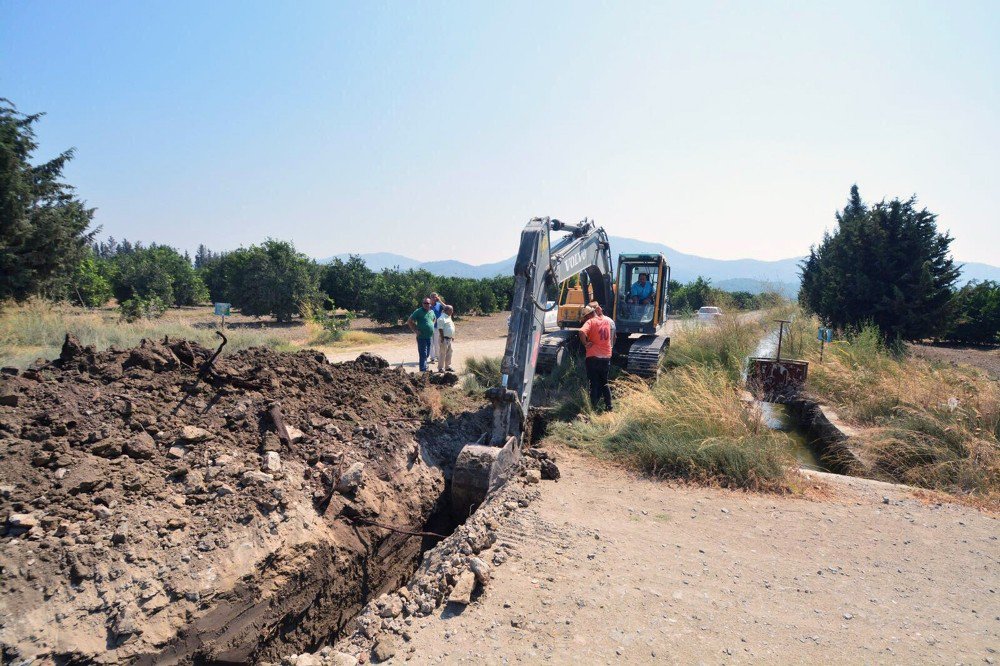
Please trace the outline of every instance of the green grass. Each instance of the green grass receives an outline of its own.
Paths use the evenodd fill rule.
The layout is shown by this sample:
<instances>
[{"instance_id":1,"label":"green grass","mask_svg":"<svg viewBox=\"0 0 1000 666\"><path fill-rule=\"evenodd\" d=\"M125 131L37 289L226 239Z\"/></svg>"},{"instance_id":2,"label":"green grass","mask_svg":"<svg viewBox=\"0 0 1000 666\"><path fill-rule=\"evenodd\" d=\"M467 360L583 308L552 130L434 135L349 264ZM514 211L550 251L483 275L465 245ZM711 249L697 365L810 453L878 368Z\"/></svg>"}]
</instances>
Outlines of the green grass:
<instances>
[{"instance_id":1,"label":"green grass","mask_svg":"<svg viewBox=\"0 0 1000 666\"><path fill-rule=\"evenodd\" d=\"M683 322L672 337L671 345L665 358L665 369L696 366L722 370L733 382L739 380L743 373L746 358L754 351L765 332L759 318L742 315L726 315L717 323L703 323L695 320Z\"/></svg>"},{"instance_id":2,"label":"green grass","mask_svg":"<svg viewBox=\"0 0 1000 666\"><path fill-rule=\"evenodd\" d=\"M631 379L619 381L615 387L617 395L615 411L601 414L586 412L573 421L550 424L550 438L570 446L626 462L654 476L686 479L725 486L757 490L782 490L787 488L787 473L791 460L787 452L784 434L767 429L763 424L758 410L742 402L732 380L724 369L689 364L664 375L653 385Z\"/></svg>"}]
</instances>

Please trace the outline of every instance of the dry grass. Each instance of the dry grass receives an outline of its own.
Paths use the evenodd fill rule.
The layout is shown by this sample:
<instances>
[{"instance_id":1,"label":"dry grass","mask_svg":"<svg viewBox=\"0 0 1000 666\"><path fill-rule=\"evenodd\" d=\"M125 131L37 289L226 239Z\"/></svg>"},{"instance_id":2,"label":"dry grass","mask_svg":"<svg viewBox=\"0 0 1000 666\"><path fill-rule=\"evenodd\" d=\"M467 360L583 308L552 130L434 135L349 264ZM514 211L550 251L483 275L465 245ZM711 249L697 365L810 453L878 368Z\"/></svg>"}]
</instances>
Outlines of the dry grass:
<instances>
[{"instance_id":1,"label":"dry grass","mask_svg":"<svg viewBox=\"0 0 1000 666\"><path fill-rule=\"evenodd\" d=\"M726 369L690 364L665 374L653 385L631 378L624 378L615 383L616 411L598 414L587 411L574 422L550 424L550 437L567 445L625 461L655 476L682 478L724 486L758 490L784 491L789 488L788 467L792 462L787 452L784 434L767 429L762 422L760 411L741 402L736 385Z\"/></svg>"},{"instance_id":2,"label":"dry grass","mask_svg":"<svg viewBox=\"0 0 1000 666\"><path fill-rule=\"evenodd\" d=\"M720 319L717 323L704 323L693 320L684 322L672 336L671 343L665 362L667 369L694 365L722 370L733 381L739 380L745 368L745 361L757 346L765 331L760 318L729 314Z\"/></svg>"},{"instance_id":3,"label":"dry grass","mask_svg":"<svg viewBox=\"0 0 1000 666\"><path fill-rule=\"evenodd\" d=\"M815 354L812 358L808 387L817 397L836 406L846 419L866 428L862 441L866 457L874 462L877 472L886 479L947 492L985 496L1000 496L1000 385L977 369L943 364L896 354L881 345L876 330L866 329L846 340L828 348L824 362L820 364Z\"/></svg>"},{"instance_id":4,"label":"dry grass","mask_svg":"<svg viewBox=\"0 0 1000 666\"><path fill-rule=\"evenodd\" d=\"M128 347L136 345L144 338L161 340L165 334L173 338L185 338L210 347L216 346L218 341L211 326L198 326L188 311L170 311L161 318L130 323L122 322L114 310L92 310L35 299L21 304L6 303L0 306L0 365L25 368L38 358L49 360L57 357L67 331L77 336L84 345L93 345L102 350L111 346ZM254 346L265 346L282 350L293 350L298 347L290 341L289 336L267 328L250 328L227 329L228 344L225 350L232 351Z\"/></svg>"}]
</instances>

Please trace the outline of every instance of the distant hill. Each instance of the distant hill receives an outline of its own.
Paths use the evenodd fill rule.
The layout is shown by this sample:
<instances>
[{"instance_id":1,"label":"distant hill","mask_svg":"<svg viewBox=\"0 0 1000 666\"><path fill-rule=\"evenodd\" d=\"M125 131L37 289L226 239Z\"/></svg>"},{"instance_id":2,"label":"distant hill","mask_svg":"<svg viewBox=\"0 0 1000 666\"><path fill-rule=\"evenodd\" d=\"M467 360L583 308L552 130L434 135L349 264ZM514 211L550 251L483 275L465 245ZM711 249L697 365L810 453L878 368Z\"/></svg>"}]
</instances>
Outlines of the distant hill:
<instances>
[{"instance_id":1,"label":"distant hill","mask_svg":"<svg viewBox=\"0 0 1000 666\"><path fill-rule=\"evenodd\" d=\"M681 252L661 243L612 236L608 238L616 259L619 253L663 253L671 267L671 278L681 282L689 282L701 276L712 281L713 285L728 291L749 291L754 293L774 289L790 296L797 294L799 282L799 264L804 257L796 257L772 261L759 260L750 258L729 260L707 258ZM475 265L455 260L442 260L423 262L401 255L381 252L360 255L371 269L376 271L397 266L402 269L422 268L439 275L474 278L512 274L515 256L499 262ZM970 261L963 266L962 281L977 280L1000 280L1000 267ZM319 261L325 264L334 258L330 257ZM349 255L344 254L336 256L345 260Z\"/></svg>"}]
</instances>

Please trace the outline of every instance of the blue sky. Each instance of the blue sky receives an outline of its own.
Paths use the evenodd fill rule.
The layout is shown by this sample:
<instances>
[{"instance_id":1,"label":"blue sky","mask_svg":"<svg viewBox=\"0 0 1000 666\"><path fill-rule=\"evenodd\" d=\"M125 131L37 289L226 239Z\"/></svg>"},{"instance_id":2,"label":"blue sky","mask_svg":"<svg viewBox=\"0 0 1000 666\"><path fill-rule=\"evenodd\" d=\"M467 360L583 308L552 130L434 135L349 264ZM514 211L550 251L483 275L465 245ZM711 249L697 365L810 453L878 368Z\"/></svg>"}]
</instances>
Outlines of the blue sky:
<instances>
[{"instance_id":1,"label":"blue sky","mask_svg":"<svg viewBox=\"0 0 1000 666\"><path fill-rule=\"evenodd\" d=\"M193 249L200 241L217 250L274 237L292 239L301 250L319 258L342 252L392 251L420 259L499 260L514 253L523 222L537 214L573 221L589 215L615 235L642 238L708 257L774 259L803 254L829 227L855 181L867 200L916 194L955 237L954 254L961 260L1000 264L1000 216L996 198L1000 170L1000 3L626 2L421 3L245 2L0 2L0 92L25 112L43 111L40 158L74 145L78 153L66 176L93 207L105 233Z\"/></svg>"}]
</instances>

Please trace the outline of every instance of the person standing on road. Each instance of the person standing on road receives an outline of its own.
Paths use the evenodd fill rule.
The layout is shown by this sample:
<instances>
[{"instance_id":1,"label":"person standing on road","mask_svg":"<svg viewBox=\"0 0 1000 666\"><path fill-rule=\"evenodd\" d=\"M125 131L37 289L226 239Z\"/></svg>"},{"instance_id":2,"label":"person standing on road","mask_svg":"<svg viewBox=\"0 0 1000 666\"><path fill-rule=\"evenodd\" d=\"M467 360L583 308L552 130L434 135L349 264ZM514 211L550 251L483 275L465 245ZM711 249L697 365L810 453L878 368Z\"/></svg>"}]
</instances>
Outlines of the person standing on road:
<instances>
[{"instance_id":1,"label":"person standing on road","mask_svg":"<svg viewBox=\"0 0 1000 666\"><path fill-rule=\"evenodd\" d=\"M440 317L446 304L437 292L432 292L429 297L431 301L431 308L434 314L435 320ZM439 337L435 334L432 339L429 361L434 362L438 360L439 352Z\"/></svg>"},{"instance_id":2,"label":"person standing on road","mask_svg":"<svg viewBox=\"0 0 1000 666\"><path fill-rule=\"evenodd\" d=\"M407 325L416 336L419 362L419 369L422 373L427 371L427 361L430 354L431 343L435 334L435 319L430 298L424 298L421 307L414 311L407 320Z\"/></svg>"},{"instance_id":3,"label":"person standing on road","mask_svg":"<svg viewBox=\"0 0 1000 666\"><path fill-rule=\"evenodd\" d=\"M455 327L452 319L453 307L449 305L445 305L441 314L438 318L435 325L436 329L436 335L439 345L439 349L438 372L453 371L452 364L452 346L455 333Z\"/></svg>"},{"instance_id":4,"label":"person standing on road","mask_svg":"<svg viewBox=\"0 0 1000 666\"><path fill-rule=\"evenodd\" d=\"M583 308L584 323L579 332L579 337L586 350L585 366L590 386L590 398L592 407L597 408L603 398L608 411L612 411L612 397L608 381L612 352L612 323L609 317L604 316L599 306L595 307L588 305Z\"/></svg>"}]
</instances>

